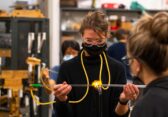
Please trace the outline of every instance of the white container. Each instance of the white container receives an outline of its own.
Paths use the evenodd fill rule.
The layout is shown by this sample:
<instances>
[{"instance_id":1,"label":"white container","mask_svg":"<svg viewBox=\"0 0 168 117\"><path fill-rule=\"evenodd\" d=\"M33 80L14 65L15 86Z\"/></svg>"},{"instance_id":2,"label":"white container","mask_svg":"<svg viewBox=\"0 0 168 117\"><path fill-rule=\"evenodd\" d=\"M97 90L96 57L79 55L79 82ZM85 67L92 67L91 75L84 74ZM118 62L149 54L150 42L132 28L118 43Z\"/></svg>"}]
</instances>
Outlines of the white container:
<instances>
[{"instance_id":1,"label":"white container","mask_svg":"<svg viewBox=\"0 0 168 117\"><path fill-rule=\"evenodd\" d=\"M92 4L92 0L78 0L77 3L77 7L80 8L91 8Z\"/></svg>"}]
</instances>

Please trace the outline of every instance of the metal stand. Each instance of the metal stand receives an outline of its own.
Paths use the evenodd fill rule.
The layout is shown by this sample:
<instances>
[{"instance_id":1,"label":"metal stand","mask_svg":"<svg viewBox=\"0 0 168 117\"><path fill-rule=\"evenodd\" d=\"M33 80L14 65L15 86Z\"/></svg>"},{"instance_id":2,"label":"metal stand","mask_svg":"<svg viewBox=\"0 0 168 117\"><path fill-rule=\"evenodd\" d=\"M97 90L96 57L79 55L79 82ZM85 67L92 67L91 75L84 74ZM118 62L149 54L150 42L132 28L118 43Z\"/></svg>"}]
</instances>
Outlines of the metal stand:
<instances>
[{"instance_id":1,"label":"metal stand","mask_svg":"<svg viewBox=\"0 0 168 117\"><path fill-rule=\"evenodd\" d=\"M99 99L99 117L103 117L102 114L103 114L102 109L102 87L100 86L98 87Z\"/></svg>"}]
</instances>

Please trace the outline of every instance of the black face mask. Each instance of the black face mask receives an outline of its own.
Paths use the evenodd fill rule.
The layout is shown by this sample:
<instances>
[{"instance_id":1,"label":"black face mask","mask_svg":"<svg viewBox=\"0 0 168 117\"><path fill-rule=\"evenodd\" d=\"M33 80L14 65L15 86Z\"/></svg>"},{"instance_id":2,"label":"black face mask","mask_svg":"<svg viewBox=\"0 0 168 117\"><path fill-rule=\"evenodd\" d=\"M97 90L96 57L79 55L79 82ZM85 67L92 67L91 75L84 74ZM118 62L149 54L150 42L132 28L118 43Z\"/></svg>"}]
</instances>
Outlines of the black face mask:
<instances>
[{"instance_id":1,"label":"black face mask","mask_svg":"<svg viewBox=\"0 0 168 117\"><path fill-rule=\"evenodd\" d=\"M105 50L107 46L106 44L102 44L101 46L88 44L84 43L82 43L82 45L83 49L87 51L90 56L96 56L100 55L104 50L105 52Z\"/></svg>"}]
</instances>

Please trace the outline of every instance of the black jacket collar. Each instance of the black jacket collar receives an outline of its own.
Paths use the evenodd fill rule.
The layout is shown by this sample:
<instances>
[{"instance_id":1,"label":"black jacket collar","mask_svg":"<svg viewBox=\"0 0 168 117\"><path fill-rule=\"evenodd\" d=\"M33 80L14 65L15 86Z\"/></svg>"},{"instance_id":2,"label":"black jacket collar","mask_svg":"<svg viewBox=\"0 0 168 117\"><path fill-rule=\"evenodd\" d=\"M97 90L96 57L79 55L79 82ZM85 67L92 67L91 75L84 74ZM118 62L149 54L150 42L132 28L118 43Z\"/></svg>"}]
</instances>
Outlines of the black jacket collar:
<instances>
[{"instance_id":1,"label":"black jacket collar","mask_svg":"<svg viewBox=\"0 0 168 117\"><path fill-rule=\"evenodd\" d=\"M155 87L162 88L163 89L167 89L168 91L168 76L162 76L164 77L160 77L148 84L143 93L145 94L150 88Z\"/></svg>"}]
</instances>

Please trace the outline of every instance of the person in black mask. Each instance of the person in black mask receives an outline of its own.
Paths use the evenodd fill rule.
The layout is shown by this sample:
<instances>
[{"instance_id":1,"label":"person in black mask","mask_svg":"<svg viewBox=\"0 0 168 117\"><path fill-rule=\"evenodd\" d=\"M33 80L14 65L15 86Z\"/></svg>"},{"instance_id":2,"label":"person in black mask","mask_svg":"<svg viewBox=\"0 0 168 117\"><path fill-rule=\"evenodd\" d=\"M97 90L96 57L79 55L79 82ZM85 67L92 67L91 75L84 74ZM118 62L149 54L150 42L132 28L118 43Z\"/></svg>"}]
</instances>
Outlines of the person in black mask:
<instances>
[{"instance_id":1,"label":"person in black mask","mask_svg":"<svg viewBox=\"0 0 168 117\"><path fill-rule=\"evenodd\" d=\"M83 41L82 46L83 48L77 57L65 62L61 65L60 70L58 76L57 83L54 87L54 93L56 102L53 107L55 108L59 117L128 117L129 109L127 104L127 100L135 98L135 92L138 96L139 91L134 85L130 84L127 85L127 89L122 92L122 88L112 88L108 86L111 84L125 84L126 82L125 72L124 68L122 64L112 59L107 55L105 51L106 47L106 41L108 29L108 23L104 14L104 13L97 11L88 13L84 19L81 25L80 32L82 36ZM107 85L101 85L105 83Z\"/></svg>"},{"instance_id":2,"label":"person in black mask","mask_svg":"<svg viewBox=\"0 0 168 117\"><path fill-rule=\"evenodd\" d=\"M168 117L168 110L167 112L168 104L168 13L166 12L159 12L152 16L148 15L143 16L136 24L133 31L130 36L128 40L127 47L127 55L125 60L128 61L132 74L133 74L139 78L146 86L146 87L143 92L141 98L136 102L130 117Z\"/></svg>"}]
</instances>

